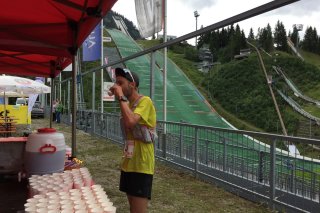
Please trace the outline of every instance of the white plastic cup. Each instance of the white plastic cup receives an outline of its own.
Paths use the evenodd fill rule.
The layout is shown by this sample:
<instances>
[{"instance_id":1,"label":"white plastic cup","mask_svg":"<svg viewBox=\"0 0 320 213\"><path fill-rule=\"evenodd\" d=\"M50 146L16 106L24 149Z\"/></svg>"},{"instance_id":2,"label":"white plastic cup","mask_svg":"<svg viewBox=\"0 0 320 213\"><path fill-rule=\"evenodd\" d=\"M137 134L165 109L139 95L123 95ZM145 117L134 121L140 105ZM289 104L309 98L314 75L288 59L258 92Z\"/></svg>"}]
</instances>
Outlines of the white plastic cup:
<instances>
[{"instance_id":1,"label":"white plastic cup","mask_svg":"<svg viewBox=\"0 0 320 213\"><path fill-rule=\"evenodd\" d=\"M86 177L83 179L84 185L85 186L91 186L92 184L92 178L90 177Z\"/></svg>"},{"instance_id":2,"label":"white plastic cup","mask_svg":"<svg viewBox=\"0 0 320 213\"><path fill-rule=\"evenodd\" d=\"M76 192L81 192L81 190L79 189L72 189L68 191L71 193Z\"/></svg>"},{"instance_id":3,"label":"white plastic cup","mask_svg":"<svg viewBox=\"0 0 320 213\"><path fill-rule=\"evenodd\" d=\"M103 208L109 207L114 205L113 204L113 203L109 201L103 201L99 203Z\"/></svg>"},{"instance_id":4,"label":"white plastic cup","mask_svg":"<svg viewBox=\"0 0 320 213\"><path fill-rule=\"evenodd\" d=\"M81 189L82 186L84 186L84 184L82 180L78 179L74 181L73 187L76 189Z\"/></svg>"},{"instance_id":5,"label":"white plastic cup","mask_svg":"<svg viewBox=\"0 0 320 213\"><path fill-rule=\"evenodd\" d=\"M70 199L73 203L78 200L81 200L81 196L71 196Z\"/></svg>"},{"instance_id":6,"label":"white plastic cup","mask_svg":"<svg viewBox=\"0 0 320 213\"><path fill-rule=\"evenodd\" d=\"M45 194L48 199L51 195L56 195L56 192L48 192Z\"/></svg>"},{"instance_id":7,"label":"white plastic cup","mask_svg":"<svg viewBox=\"0 0 320 213\"><path fill-rule=\"evenodd\" d=\"M60 207L60 199L58 198L54 198L56 199L50 199L48 203L48 205L59 205Z\"/></svg>"},{"instance_id":8,"label":"white plastic cup","mask_svg":"<svg viewBox=\"0 0 320 213\"><path fill-rule=\"evenodd\" d=\"M45 195L38 195L40 194L36 195L32 198L34 198L38 199L45 198Z\"/></svg>"},{"instance_id":9,"label":"white plastic cup","mask_svg":"<svg viewBox=\"0 0 320 213\"><path fill-rule=\"evenodd\" d=\"M94 196L94 194L92 190L88 189L89 190L82 190L82 193L85 197L86 195L90 195Z\"/></svg>"},{"instance_id":10,"label":"white plastic cup","mask_svg":"<svg viewBox=\"0 0 320 213\"><path fill-rule=\"evenodd\" d=\"M116 207L112 206L108 207L106 207L103 209L104 213L116 213Z\"/></svg>"},{"instance_id":11,"label":"white plastic cup","mask_svg":"<svg viewBox=\"0 0 320 213\"><path fill-rule=\"evenodd\" d=\"M89 186L83 186L83 188L82 186L80 190L83 191L91 191L91 187Z\"/></svg>"},{"instance_id":12,"label":"white plastic cup","mask_svg":"<svg viewBox=\"0 0 320 213\"><path fill-rule=\"evenodd\" d=\"M92 191L95 192L101 192L105 193L104 189L102 188L95 187L97 188L92 188Z\"/></svg>"},{"instance_id":13,"label":"white plastic cup","mask_svg":"<svg viewBox=\"0 0 320 213\"><path fill-rule=\"evenodd\" d=\"M87 206L84 204L76 204L78 205L74 205L74 210L81 210L84 209L82 210L87 210Z\"/></svg>"},{"instance_id":14,"label":"white plastic cup","mask_svg":"<svg viewBox=\"0 0 320 213\"><path fill-rule=\"evenodd\" d=\"M48 210L48 213L60 213L60 210L59 210L53 209L55 210Z\"/></svg>"},{"instance_id":15,"label":"white plastic cup","mask_svg":"<svg viewBox=\"0 0 320 213\"><path fill-rule=\"evenodd\" d=\"M78 199L80 200L73 201L74 206L79 205L85 205L86 207L86 204L84 200Z\"/></svg>"},{"instance_id":16,"label":"white plastic cup","mask_svg":"<svg viewBox=\"0 0 320 213\"><path fill-rule=\"evenodd\" d=\"M88 168L86 167L82 167L79 169L80 173L90 173Z\"/></svg>"},{"instance_id":17,"label":"white plastic cup","mask_svg":"<svg viewBox=\"0 0 320 213\"><path fill-rule=\"evenodd\" d=\"M49 200L46 198L42 198L38 200L38 203L43 203L47 204Z\"/></svg>"},{"instance_id":18,"label":"white plastic cup","mask_svg":"<svg viewBox=\"0 0 320 213\"><path fill-rule=\"evenodd\" d=\"M81 197L82 196L82 192L80 191L74 191L70 192L70 195L76 197Z\"/></svg>"},{"instance_id":19,"label":"white plastic cup","mask_svg":"<svg viewBox=\"0 0 320 213\"><path fill-rule=\"evenodd\" d=\"M33 197L34 198L30 198L25 201L28 203L35 203L35 205L38 201L38 199Z\"/></svg>"},{"instance_id":20,"label":"white plastic cup","mask_svg":"<svg viewBox=\"0 0 320 213\"><path fill-rule=\"evenodd\" d=\"M109 199L107 195L103 193L100 193L96 195L95 198L97 199L108 200Z\"/></svg>"},{"instance_id":21,"label":"white plastic cup","mask_svg":"<svg viewBox=\"0 0 320 213\"><path fill-rule=\"evenodd\" d=\"M59 212L62 213L68 213L73 212L73 209L63 209Z\"/></svg>"},{"instance_id":22,"label":"white plastic cup","mask_svg":"<svg viewBox=\"0 0 320 213\"><path fill-rule=\"evenodd\" d=\"M48 211L49 210L45 207L43 208L37 208L36 213L47 213Z\"/></svg>"},{"instance_id":23,"label":"white plastic cup","mask_svg":"<svg viewBox=\"0 0 320 213\"><path fill-rule=\"evenodd\" d=\"M64 182L67 186L69 192L73 187L73 180L71 179L69 180L65 180L65 182Z\"/></svg>"},{"instance_id":24,"label":"white plastic cup","mask_svg":"<svg viewBox=\"0 0 320 213\"><path fill-rule=\"evenodd\" d=\"M72 174L72 170L66 170L61 174L63 175L68 174L66 175L71 175Z\"/></svg>"},{"instance_id":25,"label":"white plastic cup","mask_svg":"<svg viewBox=\"0 0 320 213\"><path fill-rule=\"evenodd\" d=\"M36 203L30 203L28 202L24 204L24 208L27 209L28 207L32 207L36 208Z\"/></svg>"},{"instance_id":26,"label":"white plastic cup","mask_svg":"<svg viewBox=\"0 0 320 213\"><path fill-rule=\"evenodd\" d=\"M103 209L98 206L94 205L89 205L88 210L90 213L103 213Z\"/></svg>"},{"instance_id":27,"label":"white plastic cup","mask_svg":"<svg viewBox=\"0 0 320 213\"><path fill-rule=\"evenodd\" d=\"M87 206L89 211L90 211L89 208L90 204L92 207L98 205L97 201L93 199L86 199L85 202Z\"/></svg>"},{"instance_id":28,"label":"white plastic cup","mask_svg":"<svg viewBox=\"0 0 320 213\"><path fill-rule=\"evenodd\" d=\"M54 200L60 200L60 196L56 194L51 194L48 198L49 201Z\"/></svg>"},{"instance_id":29,"label":"white plastic cup","mask_svg":"<svg viewBox=\"0 0 320 213\"><path fill-rule=\"evenodd\" d=\"M61 200L61 197L65 196L69 197L70 193L69 195L69 192L67 192L61 191L63 192L58 192L58 194L60 197Z\"/></svg>"},{"instance_id":30,"label":"white plastic cup","mask_svg":"<svg viewBox=\"0 0 320 213\"><path fill-rule=\"evenodd\" d=\"M81 175L80 170L76 169L72 169L74 170L71 170L71 173L73 177L81 177Z\"/></svg>"},{"instance_id":31,"label":"white plastic cup","mask_svg":"<svg viewBox=\"0 0 320 213\"><path fill-rule=\"evenodd\" d=\"M60 210L60 204L58 203L56 204L52 204L48 205L48 210Z\"/></svg>"},{"instance_id":32,"label":"white plastic cup","mask_svg":"<svg viewBox=\"0 0 320 213\"><path fill-rule=\"evenodd\" d=\"M66 205L73 205L73 201L69 200L70 199L67 200L63 199L65 200L60 200L60 202L59 202L61 206Z\"/></svg>"},{"instance_id":33,"label":"white plastic cup","mask_svg":"<svg viewBox=\"0 0 320 213\"><path fill-rule=\"evenodd\" d=\"M88 211L83 209L79 210L76 210L73 212L78 213L88 213Z\"/></svg>"},{"instance_id":34,"label":"white plastic cup","mask_svg":"<svg viewBox=\"0 0 320 213\"><path fill-rule=\"evenodd\" d=\"M25 208L25 213L36 213L36 207L35 206L33 207L29 207Z\"/></svg>"},{"instance_id":35,"label":"white plastic cup","mask_svg":"<svg viewBox=\"0 0 320 213\"><path fill-rule=\"evenodd\" d=\"M66 205L61 205L61 213L64 209L66 211L70 211L67 213L73 212L74 208L73 204L64 204Z\"/></svg>"},{"instance_id":36,"label":"white plastic cup","mask_svg":"<svg viewBox=\"0 0 320 213\"><path fill-rule=\"evenodd\" d=\"M47 203L37 203L36 206L37 209L41 209L45 208L46 210L47 206Z\"/></svg>"}]
</instances>

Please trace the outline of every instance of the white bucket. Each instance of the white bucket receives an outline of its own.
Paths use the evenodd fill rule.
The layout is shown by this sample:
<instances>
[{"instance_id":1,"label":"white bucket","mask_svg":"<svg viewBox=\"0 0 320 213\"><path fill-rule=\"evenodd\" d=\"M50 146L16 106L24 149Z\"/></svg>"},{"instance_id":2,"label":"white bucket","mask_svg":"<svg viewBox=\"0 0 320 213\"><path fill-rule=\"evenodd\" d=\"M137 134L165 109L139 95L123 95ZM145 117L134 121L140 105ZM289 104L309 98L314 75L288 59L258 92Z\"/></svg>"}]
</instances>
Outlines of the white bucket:
<instances>
[{"instance_id":1,"label":"white bucket","mask_svg":"<svg viewBox=\"0 0 320 213\"><path fill-rule=\"evenodd\" d=\"M56 132L56 130L52 128L43 128L38 130L38 132L29 135L26 145L26 151L25 155L26 163L26 169L29 175L34 174L48 174L58 172L62 172L64 169L66 147L65 143L64 134Z\"/></svg>"}]
</instances>

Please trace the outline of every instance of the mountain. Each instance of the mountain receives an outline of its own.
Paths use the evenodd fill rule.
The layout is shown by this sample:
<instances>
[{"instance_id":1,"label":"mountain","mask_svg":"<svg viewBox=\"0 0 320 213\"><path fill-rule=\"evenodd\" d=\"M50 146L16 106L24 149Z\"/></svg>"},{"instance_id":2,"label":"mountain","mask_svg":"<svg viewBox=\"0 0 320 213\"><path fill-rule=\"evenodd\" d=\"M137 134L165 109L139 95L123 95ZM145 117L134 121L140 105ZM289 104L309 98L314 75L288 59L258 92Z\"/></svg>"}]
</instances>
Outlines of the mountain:
<instances>
[{"instance_id":1,"label":"mountain","mask_svg":"<svg viewBox=\"0 0 320 213\"><path fill-rule=\"evenodd\" d=\"M129 20L122 15L118 13L111 10L107 13L107 15L103 18L104 26L105 27L111 29L118 29L116 24L113 18L113 17L118 16L122 18L128 29L128 31L131 36L134 40L141 39L143 39L142 38L139 31L135 25L134 25L132 21Z\"/></svg>"}]
</instances>

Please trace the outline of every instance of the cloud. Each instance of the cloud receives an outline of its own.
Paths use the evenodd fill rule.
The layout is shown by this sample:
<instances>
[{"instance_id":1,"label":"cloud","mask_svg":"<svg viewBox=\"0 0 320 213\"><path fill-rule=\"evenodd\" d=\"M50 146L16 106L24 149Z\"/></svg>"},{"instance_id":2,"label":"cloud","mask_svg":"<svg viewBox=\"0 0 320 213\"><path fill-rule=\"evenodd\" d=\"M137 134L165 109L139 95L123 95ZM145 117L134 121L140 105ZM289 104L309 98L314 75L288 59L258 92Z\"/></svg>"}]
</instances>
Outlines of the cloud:
<instances>
[{"instance_id":1,"label":"cloud","mask_svg":"<svg viewBox=\"0 0 320 213\"><path fill-rule=\"evenodd\" d=\"M195 10L200 10L207 7L211 7L212 6L218 2L218 0L200 0L202 1L196 0L184 0L183 3L192 8Z\"/></svg>"},{"instance_id":2,"label":"cloud","mask_svg":"<svg viewBox=\"0 0 320 213\"><path fill-rule=\"evenodd\" d=\"M273 14L280 15L286 15L303 16L307 16L311 14L312 13L318 13L320 9L320 7L319 0L301 0L297 2L296 2L278 9L277 9L270 13L270 15L275 15Z\"/></svg>"}]
</instances>

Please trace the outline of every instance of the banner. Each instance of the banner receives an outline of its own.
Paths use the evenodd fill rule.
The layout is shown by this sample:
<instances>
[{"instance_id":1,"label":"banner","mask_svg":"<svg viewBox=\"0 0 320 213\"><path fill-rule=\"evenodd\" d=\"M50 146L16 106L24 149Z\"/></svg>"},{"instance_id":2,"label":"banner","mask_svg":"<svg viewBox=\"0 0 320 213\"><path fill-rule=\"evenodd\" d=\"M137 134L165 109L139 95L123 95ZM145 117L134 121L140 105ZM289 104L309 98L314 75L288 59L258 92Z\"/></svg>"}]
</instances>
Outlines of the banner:
<instances>
[{"instance_id":1,"label":"banner","mask_svg":"<svg viewBox=\"0 0 320 213\"><path fill-rule=\"evenodd\" d=\"M111 96L108 94L109 90L114 84L113 82L104 82L103 89L103 101L115 101L115 96L113 95Z\"/></svg>"},{"instance_id":2,"label":"banner","mask_svg":"<svg viewBox=\"0 0 320 213\"><path fill-rule=\"evenodd\" d=\"M9 113L7 115L11 117L14 117L15 119L16 124L31 124L31 114L28 114L28 106L12 105L6 105L5 107L8 112L9 110ZM4 105L0 104L0 112L4 112Z\"/></svg>"},{"instance_id":3,"label":"banner","mask_svg":"<svg viewBox=\"0 0 320 213\"><path fill-rule=\"evenodd\" d=\"M115 74L115 70L110 67L107 67L107 72L112 82L115 82L116 79ZM108 57L105 57L105 64L108 64Z\"/></svg>"},{"instance_id":4,"label":"banner","mask_svg":"<svg viewBox=\"0 0 320 213\"><path fill-rule=\"evenodd\" d=\"M90 34L86 39L83 44L83 61L93 61L97 60L101 58L101 21Z\"/></svg>"},{"instance_id":5,"label":"banner","mask_svg":"<svg viewBox=\"0 0 320 213\"><path fill-rule=\"evenodd\" d=\"M162 30L162 0L135 0L136 13L140 34L145 38L152 36L156 33Z\"/></svg>"}]
</instances>

